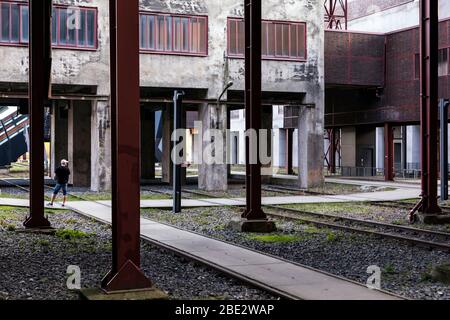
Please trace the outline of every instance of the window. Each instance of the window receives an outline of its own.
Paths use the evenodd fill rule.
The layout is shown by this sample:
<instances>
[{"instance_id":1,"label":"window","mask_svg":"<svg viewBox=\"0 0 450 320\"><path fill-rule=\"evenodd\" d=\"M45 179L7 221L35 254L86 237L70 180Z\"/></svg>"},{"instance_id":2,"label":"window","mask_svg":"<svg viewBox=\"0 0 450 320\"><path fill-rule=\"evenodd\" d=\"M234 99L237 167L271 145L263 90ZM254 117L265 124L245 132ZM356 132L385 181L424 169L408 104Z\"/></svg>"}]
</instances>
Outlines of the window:
<instances>
[{"instance_id":1,"label":"window","mask_svg":"<svg viewBox=\"0 0 450 320\"><path fill-rule=\"evenodd\" d=\"M279 59L306 60L306 23L301 23L262 21L262 54L264 59ZM242 57L245 53L245 28L243 19L237 19L233 18L228 20L228 50L229 56Z\"/></svg>"},{"instance_id":2,"label":"window","mask_svg":"<svg viewBox=\"0 0 450 320\"><path fill-rule=\"evenodd\" d=\"M54 47L71 48L69 47L80 48L93 49L97 47L97 10L94 8L83 8L71 9L67 7L54 6L52 16L52 43ZM24 3L0 2L0 43L7 44L12 44L27 45L29 41L29 11L28 4Z\"/></svg>"},{"instance_id":3,"label":"window","mask_svg":"<svg viewBox=\"0 0 450 320\"><path fill-rule=\"evenodd\" d=\"M446 48L444 49L440 49L438 53L438 75L441 76L445 76L449 74L449 68L448 49Z\"/></svg>"},{"instance_id":4,"label":"window","mask_svg":"<svg viewBox=\"0 0 450 320\"><path fill-rule=\"evenodd\" d=\"M97 13L96 9L80 8L74 9L63 7L54 7L52 15L52 44L56 47L97 48Z\"/></svg>"},{"instance_id":5,"label":"window","mask_svg":"<svg viewBox=\"0 0 450 320\"><path fill-rule=\"evenodd\" d=\"M148 14L144 13L140 15L140 50L152 52L197 55L207 55L207 17L202 17L174 16L159 14Z\"/></svg>"},{"instance_id":6,"label":"window","mask_svg":"<svg viewBox=\"0 0 450 320\"><path fill-rule=\"evenodd\" d=\"M4 2L0 2L0 43L13 44L26 44L28 40L28 6L25 4Z\"/></svg>"},{"instance_id":7,"label":"window","mask_svg":"<svg viewBox=\"0 0 450 320\"><path fill-rule=\"evenodd\" d=\"M450 74L450 66L449 51L448 47L443 49L438 50L438 75L439 77L444 76L446 76ZM420 54L415 54L415 79L420 79Z\"/></svg>"}]
</instances>

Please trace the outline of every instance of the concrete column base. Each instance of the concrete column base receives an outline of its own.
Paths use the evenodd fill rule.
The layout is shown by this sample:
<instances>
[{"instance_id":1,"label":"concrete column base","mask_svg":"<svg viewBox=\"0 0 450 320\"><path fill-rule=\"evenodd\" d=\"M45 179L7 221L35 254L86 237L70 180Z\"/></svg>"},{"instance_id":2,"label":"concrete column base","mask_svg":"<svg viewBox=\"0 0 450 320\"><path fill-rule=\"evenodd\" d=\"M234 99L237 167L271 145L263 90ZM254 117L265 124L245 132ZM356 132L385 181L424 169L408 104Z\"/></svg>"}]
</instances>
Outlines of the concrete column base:
<instances>
[{"instance_id":1,"label":"concrete column base","mask_svg":"<svg viewBox=\"0 0 450 320\"><path fill-rule=\"evenodd\" d=\"M239 232L260 233L271 233L277 231L277 228L275 222L270 220L256 220L238 219L234 219L230 221L229 227L234 230Z\"/></svg>"},{"instance_id":2,"label":"concrete column base","mask_svg":"<svg viewBox=\"0 0 450 320\"><path fill-rule=\"evenodd\" d=\"M99 288L94 288L90 289L84 289L79 291L79 295L83 300L98 301L122 301L131 300L138 301L161 300L168 300L168 296L162 291L156 288L146 290L130 291L119 292L113 293L107 293Z\"/></svg>"},{"instance_id":3,"label":"concrete column base","mask_svg":"<svg viewBox=\"0 0 450 320\"><path fill-rule=\"evenodd\" d=\"M423 214L419 214L418 216L421 222L425 224L436 225L449 224L450 222L450 215L436 214L429 214L427 215Z\"/></svg>"}]
</instances>

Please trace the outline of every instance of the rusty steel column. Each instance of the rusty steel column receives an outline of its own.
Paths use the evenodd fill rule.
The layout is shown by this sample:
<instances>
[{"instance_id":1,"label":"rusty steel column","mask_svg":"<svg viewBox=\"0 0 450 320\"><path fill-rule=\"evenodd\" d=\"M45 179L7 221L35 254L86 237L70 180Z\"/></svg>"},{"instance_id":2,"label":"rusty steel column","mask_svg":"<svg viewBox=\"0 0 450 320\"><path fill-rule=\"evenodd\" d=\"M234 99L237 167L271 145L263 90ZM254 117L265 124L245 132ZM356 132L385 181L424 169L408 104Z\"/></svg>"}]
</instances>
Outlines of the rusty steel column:
<instances>
[{"instance_id":1,"label":"rusty steel column","mask_svg":"<svg viewBox=\"0 0 450 320\"><path fill-rule=\"evenodd\" d=\"M394 136L393 127L391 123L386 123L384 127L384 144L385 148L384 163L384 173L385 181L394 181Z\"/></svg>"},{"instance_id":2,"label":"rusty steel column","mask_svg":"<svg viewBox=\"0 0 450 320\"><path fill-rule=\"evenodd\" d=\"M139 0L110 0L111 86L112 159L112 269L102 282L102 288L107 292L125 291L152 288L152 283L145 276L140 269L140 108L139 67Z\"/></svg>"},{"instance_id":3,"label":"rusty steel column","mask_svg":"<svg viewBox=\"0 0 450 320\"><path fill-rule=\"evenodd\" d=\"M330 140L329 159L329 163L330 169L329 169L331 174L335 174L336 172L336 129L334 128L332 129L330 129L329 140Z\"/></svg>"},{"instance_id":4,"label":"rusty steel column","mask_svg":"<svg viewBox=\"0 0 450 320\"><path fill-rule=\"evenodd\" d=\"M256 130L258 136L256 141L250 141L246 138L246 191L247 207L242 217L251 220L264 220L268 218L261 208L261 165L259 157L259 131L261 127L261 105L262 47L261 38L262 8L261 1L249 0L245 0L244 4L245 8L245 92L245 107L246 129L248 131ZM250 147L249 143L256 143L258 151L256 163L251 163L250 151Z\"/></svg>"},{"instance_id":5,"label":"rusty steel column","mask_svg":"<svg viewBox=\"0 0 450 320\"><path fill-rule=\"evenodd\" d=\"M286 129L286 171L288 175L292 175L294 173L293 168L293 136L294 130L292 129Z\"/></svg>"},{"instance_id":6,"label":"rusty steel column","mask_svg":"<svg viewBox=\"0 0 450 320\"><path fill-rule=\"evenodd\" d=\"M438 197L437 193L438 183L438 157L437 153L438 145L438 52L438 36L439 32L438 15L438 1L432 0L421 0L420 4L420 102L421 126L421 149L422 171L422 206L421 211L425 214L434 214L442 212L438 205Z\"/></svg>"},{"instance_id":7,"label":"rusty steel column","mask_svg":"<svg viewBox=\"0 0 450 320\"><path fill-rule=\"evenodd\" d=\"M29 99L30 125L30 202L30 215L24 223L25 228L47 228L51 226L44 214L44 105L48 103L51 84L51 24L52 0L29 0L29 87L28 91Z\"/></svg>"}]
</instances>

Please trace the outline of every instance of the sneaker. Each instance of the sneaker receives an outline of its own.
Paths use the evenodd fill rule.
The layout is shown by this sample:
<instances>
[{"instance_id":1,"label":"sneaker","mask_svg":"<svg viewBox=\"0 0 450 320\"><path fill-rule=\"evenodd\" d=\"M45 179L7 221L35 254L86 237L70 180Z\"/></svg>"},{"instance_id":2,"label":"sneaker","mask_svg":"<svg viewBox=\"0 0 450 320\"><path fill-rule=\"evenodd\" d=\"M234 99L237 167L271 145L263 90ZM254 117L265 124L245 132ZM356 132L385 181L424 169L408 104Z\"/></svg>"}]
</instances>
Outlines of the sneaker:
<instances>
[{"instance_id":1,"label":"sneaker","mask_svg":"<svg viewBox=\"0 0 450 320\"><path fill-rule=\"evenodd\" d=\"M47 206L51 206L52 208L53 204L54 203L48 203Z\"/></svg>"},{"instance_id":2,"label":"sneaker","mask_svg":"<svg viewBox=\"0 0 450 320\"><path fill-rule=\"evenodd\" d=\"M65 204L62 204L62 207L65 207Z\"/></svg>"}]
</instances>

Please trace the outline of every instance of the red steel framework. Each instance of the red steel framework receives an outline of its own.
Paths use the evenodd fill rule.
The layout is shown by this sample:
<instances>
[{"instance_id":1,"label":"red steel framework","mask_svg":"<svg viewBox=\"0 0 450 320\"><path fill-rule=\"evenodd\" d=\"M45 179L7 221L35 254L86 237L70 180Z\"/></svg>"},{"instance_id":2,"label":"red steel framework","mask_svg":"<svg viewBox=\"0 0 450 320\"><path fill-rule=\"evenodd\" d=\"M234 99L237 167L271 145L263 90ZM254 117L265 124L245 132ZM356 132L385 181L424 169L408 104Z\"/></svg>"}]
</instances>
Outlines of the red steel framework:
<instances>
[{"instance_id":1,"label":"red steel framework","mask_svg":"<svg viewBox=\"0 0 450 320\"><path fill-rule=\"evenodd\" d=\"M339 159L341 154L340 143L340 138L339 129L337 128L330 128L332 129L327 129L325 133L326 134L325 139L329 141L329 145L327 150L325 154L325 161L328 167L328 170L330 174L334 174L337 172L337 168L336 164L338 159L336 157L337 155Z\"/></svg>"},{"instance_id":2,"label":"red steel framework","mask_svg":"<svg viewBox=\"0 0 450 320\"><path fill-rule=\"evenodd\" d=\"M438 184L438 116L438 48L439 32L438 1L432 0L420 0L420 50L421 54L420 65L420 107L421 129L422 190L422 201L420 211L426 214L433 214L442 213L438 203L438 196L437 192Z\"/></svg>"},{"instance_id":3,"label":"red steel framework","mask_svg":"<svg viewBox=\"0 0 450 320\"><path fill-rule=\"evenodd\" d=\"M106 292L151 289L152 283L142 272L140 268L140 111L139 60L139 0L110 0L110 34L111 66L111 100L112 136L112 269L102 282L102 287Z\"/></svg>"},{"instance_id":4,"label":"red steel framework","mask_svg":"<svg viewBox=\"0 0 450 320\"><path fill-rule=\"evenodd\" d=\"M245 0L244 4L245 8L245 113L246 131L254 130L259 133L261 126L261 117L262 57L261 34L262 8L261 1L255 0ZM262 209L261 204L261 164L258 155L256 163L251 163L250 150L250 143L256 143L259 156L259 136L256 142L246 139L246 199L247 207L242 217L248 220L267 220L267 216Z\"/></svg>"},{"instance_id":5,"label":"red steel framework","mask_svg":"<svg viewBox=\"0 0 450 320\"><path fill-rule=\"evenodd\" d=\"M384 127L384 144L385 148L384 167L384 173L385 181L394 181L394 129L392 123L386 123Z\"/></svg>"},{"instance_id":6,"label":"red steel framework","mask_svg":"<svg viewBox=\"0 0 450 320\"><path fill-rule=\"evenodd\" d=\"M325 10L325 21L327 29L331 29L342 30L342 29L347 30L348 26L348 5L347 0L325 0L324 4Z\"/></svg>"},{"instance_id":7,"label":"red steel framework","mask_svg":"<svg viewBox=\"0 0 450 320\"><path fill-rule=\"evenodd\" d=\"M44 215L44 105L48 102L51 89L51 22L52 0L29 0L29 24L30 28L29 61L29 88L30 132L30 215L24 223L25 228L46 228L50 227L50 223Z\"/></svg>"}]
</instances>

